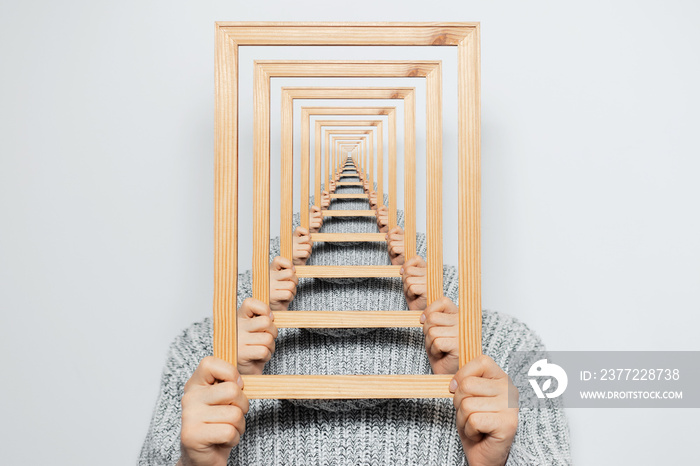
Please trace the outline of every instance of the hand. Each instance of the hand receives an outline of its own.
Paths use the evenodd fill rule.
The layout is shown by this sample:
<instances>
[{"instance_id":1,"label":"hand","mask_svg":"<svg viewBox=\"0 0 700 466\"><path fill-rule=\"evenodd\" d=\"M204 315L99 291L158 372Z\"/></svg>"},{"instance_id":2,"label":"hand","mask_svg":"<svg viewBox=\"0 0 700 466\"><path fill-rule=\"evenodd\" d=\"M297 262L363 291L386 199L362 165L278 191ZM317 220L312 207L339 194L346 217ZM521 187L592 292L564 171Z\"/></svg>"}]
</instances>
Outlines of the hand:
<instances>
[{"instance_id":1,"label":"hand","mask_svg":"<svg viewBox=\"0 0 700 466\"><path fill-rule=\"evenodd\" d=\"M375 213L378 228L381 233L387 233L389 229L388 226L389 222L388 213L388 207L382 204Z\"/></svg>"},{"instance_id":2,"label":"hand","mask_svg":"<svg viewBox=\"0 0 700 466\"><path fill-rule=\"evenodd\" d=\"M369 193L370 187L370 182L369 180L365 180L363 183L363 188L365 193Z\"/></svg>"},{"instance_id":3,"label":"hand","mask_svg":"<svg viewBox=\"0 0 700 466\"><path fill-rule=\"evenodd\" d=\"M453 400L457 412L456 425L469 464L475 466L503 466L506 462L518 425L518 409L519 395L517 390L506 373L489 356L479 356L462 367L450 383L450 391L455 393Z\"/></svg>"},{"instance_id":4,"label":"hand","mask_svg":"<svg viewBox=\"0 0 700 466\"><path fill-rule=\"evenodd\" d=\"M309 227L310 233L317 233L321 228L323 224L323 218L320 207L314 205L311 208L309 214Z\"/></svg>"},{"instance_id":5,"label":"hand","mask_svg":"<svg viewBox=\"0 0 700 466\"><path fill-rule=\"evenodd\" d=\"M274 317L269 307L262 302L248 297L237 311L238 321L238 368L241 374L262 374L264 366L270 359L275 349L275 340L279 333L273 322Z\"/></svg>"},{"instance_id":6,"label":"hand","mask_svg":"<svg viewBox=\"0 0 700 466\"><path fill-rule=\"evenodd\" d=\"M310 256L312 251L312 242L308 230L297 226L293 234L293 265L304 265Z\"/></svg>"},{"instance_id":7,"label":"hand","mask_svg":"<svg viewBox=\"0 0 700 466\"><path fill-rule=\"evenodd\" d=\"M336 182L336 180L334 180L329 183L329 191L330 193L334 193L335 192L337 187Z\"/></svg>"},{"instance_id":8,"label":"hand","mask_svg":"<svg viewBox=\"0 0 700 466\"><path fill-rule=\"evenodd\" d=\"M325 190L322 192L321 201L321 209L325 210L326 208L327 210L330 204L330 195L329 191Z\"/></svg>"},{"instance_id":9,"label":"hand","mask_svg":"<svg viewBox=\"0 0 700 466\"><path fill-rule=\"evenodd\" d=\"M211 466L226 466L232 448L238 444L245 430L245 416L249 408L248 400L242 390L244 384L235 366L223 360L210 356L202 359L192 376L185 385L182 399L181 454L178 466L206 465Z\"/></svg>"},{"instance_id":10,"label":"hand","mask_svg":"<svg viewBox=\"0 0 700 466\"><path fill-rule=\"evenodd\" d=\"M370 191L369 194L369 200L370 208L376 210L378 206L377 197L377 192L375 191Z\"/></svg>"},{"instance_id":11,"label":"hand","mask_svg":"<svg viewBox=\"0 0 700 466\"><path fill-rule=\"evenodd\" d=\"M288 306L296 294L298 282L293 263L285 258L279 256L275 258L270 266L270 309L273 311L284 311L288 310Z\"/></svg>"},{"instance_id":12,"label":"hand","mask_svg":"<svg viewBox=\"0 0 700 466\"><path fill-rule=\"evenodd\" d=\"M452 301L444 297L428 305L420 319L423 324L423 332L425 336L425 346L432 369L434 374L455 374L459 367L459 348L458 344L459 326L458 308Z\"/></svg>"},{"instance_id":13,"label":"hand","mask_svg":"<svg viewBox=\"0 0 700 466\"><path fill-rule=\"evenodd\" d=\"M393 265L400 265L404 264L404 232L399 226L395 226L386 234L387 241L387 245L391 263ZM422 309L424 309L424 305Z\"/></svg>"}]
</instances>

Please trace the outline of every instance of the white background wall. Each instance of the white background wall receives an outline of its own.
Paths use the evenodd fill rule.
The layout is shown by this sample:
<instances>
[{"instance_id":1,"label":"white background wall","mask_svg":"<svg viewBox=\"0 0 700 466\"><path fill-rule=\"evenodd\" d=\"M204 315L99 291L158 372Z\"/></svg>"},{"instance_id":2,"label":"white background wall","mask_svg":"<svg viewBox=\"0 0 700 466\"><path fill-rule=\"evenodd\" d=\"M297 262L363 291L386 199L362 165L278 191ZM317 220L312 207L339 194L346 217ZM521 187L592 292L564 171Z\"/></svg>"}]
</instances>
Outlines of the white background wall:
<instances>
[{"instance_id":1,"label":"white background wall","mask_svg":"<svg viewBox=\"0 0 700 466\"><path fill-rule=\"evenodd\" d=\"M389 20L482 21L483 307L513 314L528 323L553 350L698 350L696 333L700 323L700 192L697 129L700 125L699 3L690 1L488 2L349 1L183 2L179 1L59 2L4 2L0 14L0 321L0 433L3 464L134 464L147 428L168 343L184 326L211 313L213 262L213 196L214 20ZM697 410L578 410L569 410L574 456L578 464L690 464L696 461Z\"/></svg>"}]
</instances>

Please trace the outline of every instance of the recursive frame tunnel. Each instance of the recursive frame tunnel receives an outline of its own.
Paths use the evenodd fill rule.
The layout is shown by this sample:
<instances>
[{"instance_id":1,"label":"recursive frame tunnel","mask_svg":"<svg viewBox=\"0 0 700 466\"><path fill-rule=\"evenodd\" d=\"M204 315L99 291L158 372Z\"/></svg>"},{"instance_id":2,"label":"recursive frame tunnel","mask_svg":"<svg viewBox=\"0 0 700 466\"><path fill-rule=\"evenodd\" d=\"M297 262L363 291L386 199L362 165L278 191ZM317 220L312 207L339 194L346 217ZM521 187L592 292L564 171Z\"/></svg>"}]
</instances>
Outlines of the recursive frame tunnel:
<instances>
[{"instance_id":1,"label":"recursive frame tunnel","mask_svg":"<svg viewBox=\"0 0 700 466\"><path fill-rule=\"evenodd\" d=\"M457 53L458 111L458 166L449 168L458 175L458 202L459 340L460 366L481 353L480 247L480 55L479 23L247 23L221 22L216 24L215 232L214 356L237 364L236 316L238 260L238 177L252 175L238 173L239 46L397 46L454 47ZM309 78L343 78L408 77L425 79L426 98L426 218L428 303L442 296L443 253L442 248L442 72L441 61L373 60L333 60L301 61L283 60L254 62L254 169L252 174L254 183L253 297L269 304L270 176L270 91L272 77ZM422 398L451 397L448 387L451 375L244 375L245 393L250 398ZM362 172L362 179L383 191L377 151L364 150L363 135L329 123L325 130L328 150L333 131L338 131L338 148L326 156L326 186L337 178L336 190L343 188L343 179ZM382 91L377 88L331 88L315 91L310 87L286 93L290 104L282 113L282 196L280 243L282 256L292 258L292 223L293 157L284 135L292 132L294 92L323 95L345 94L347 99L360 99L362 94L391 93L390 98L405 98L400 87ZM419 311L299 311L275 312L277 325L289 327L419 327ZM415 251L415 182L415 141L404 142L404 203L407 251ZM296 266L299 277L399 277L399 266ZM308 181L310 174L308 151L310 128L307 112L302 118L302 177L302 223L308 225ZM390 140L389 175L389 210L396 225L395 183L396 175L396 152L392 156ZM320 128L315 129L315 202L319 202L321 182ZM348 115L341 109L329 109L325 115ZM370 137L371 129L364 129L364 141ZM332 239L316 237L316 241Z\"/></svg>"}]
</instances>

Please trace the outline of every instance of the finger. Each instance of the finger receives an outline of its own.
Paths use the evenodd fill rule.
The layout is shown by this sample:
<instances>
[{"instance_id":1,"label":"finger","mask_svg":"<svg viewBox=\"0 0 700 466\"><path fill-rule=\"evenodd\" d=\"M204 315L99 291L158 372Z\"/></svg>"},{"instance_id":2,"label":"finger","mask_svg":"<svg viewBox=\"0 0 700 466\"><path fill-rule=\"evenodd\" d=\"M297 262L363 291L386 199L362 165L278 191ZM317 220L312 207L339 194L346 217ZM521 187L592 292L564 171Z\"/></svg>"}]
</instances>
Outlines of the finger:
<instances>
[{"instance_id":1,"label":"finger","mask_svg":"<svg viewBox=\"0 0 700 466\"><path fill-rule=\"evenodd\" d=\"M271 333L265 332L256 332L252 333L247 333L246 338L245 346L251 347L255 346L259 346L264 347L273 352L275 348L275 337Z\"/></svg>"},{"instance_id":2,"label":"finger","mask_svg":"<svg viewBox=\"0 0 700 466\"><path fill-rule=\"evenodd\" d=\"M477 412L467 416L458 412L456 422L457 427L465 437L473 442L477 442L481 440L484 435L490 435L498 432L499 428L503 423L502 418L502 414L498 413L485 413Z\"/></svg>"},{"instance_id":3,"label":"finger","mask_svg":"<svg viewBox=\"0 0 700 466\"><path fill-rule=\"evenodd\" d=\"M297 284L292 280L280 280L282 281L277 281L272 285L274 285L273 289L276 291L289 291L294 293L296 292Z\"/></svg>"},{"instance_id":4,"label":"finger","mask_svg":"<svg viewBox=\"0 0 700 466\"><path fill-rule=\"evenodd\" d=\"M238 316L246 318L251 318L255 316L270 316L270 311L269 306L262 302L253 298L247 298L242 304L238 311Z\"/></svg>"},{"instance_id":5,"label":"finger","mask_svg":"<svg viewBox=\"0 0 700 466\"><path fill-rule=\"evenodd\" d=\"M235 427L239 432L243 432L245 429L245 417L242 409L234 405L219 405L213 406L205 404L197 414L204 424L229 424Z\"/></svg>"},{"instance_id":6,"label":"finger","mask_svg":"<svg viewBox=\"0 0 700 466\"><path fill-rule=\"evenodd\" d=\"M286 290L280 290L274 289L276 290L271 290L270 299L271 305L275 305L275 309L278 310L276 305L280 303L288 303L294 299L295 295L294 291Z\"/></svg>"},{"instance_id":7,"label":"finger","mask_svg":"<svg viewBox=\"0 0 700 466\"><path fill-rule=\"evenodd\" d=\"M242 381L235 366L226 361L212 356L209 356L202 359L199 365L186 385L185 390L192 386L202 386L211 385L218 381L225 381L237 383Z\"/></svg>"},{"instance_id":8,"label":"finger","mask_svg":"<svg viewBox=\"0 0 700 466\"><path fill-rule=\"evenodd\" d=\"M425 261L421 256L417 255L408 260L404 265L404 269L411 267L411 268L424 270L428 267Z\"/></svg>"},{"instance_id":9,"label":"finger","mask_svg":"<svg viewBox=\"0 0 700 466\"><path fill-rule=\"evenodd\" d=\"M285 269L290 269L294 270L294 267L292 261L286 258L281 256L276 256L272 262L270 269L273 271L279 271Z\"/></svg>"},{"instance_id":10,"label":"finger","mask_svg":"<svg viewBox=\"0 0 700 466\"><path fill-rule=\"evenodd\" d=\"M507 389L507 384L500 383L500 381L492 379L488 379L481 377L469 376L461 379L455 397L459 397L458 402L461 402L461 399L471 396L484 397L493 397L503 394L500 392Z\"/></svg>"},{"instance_id":11,"label":"finger","mask_svg":"<svg viewBox=\"0 0 700 466\"><path fill-rule=\"evenodd\" d=\"M276 281L292 281L296 275L292 269L283 269L279 271L273 271L271 274L271 278Z\"/></svg>"},{"instance_id":12,"label":"finger","mask_svg":"<svg viewBox=\"0 0 700 466\"><path fill-rule=\"evenodd\" d=\"M457 351L458 343L457 337L447 335L447 336L428 333L425 338L425 344L426 348L431 355L435 357L439 357L446 353L453 353Z\"/></svg>"},{"instance_id":13,"label":"finger","mask_svg":"<svg viewBox=\"0 0 700 466\"><path fill-rule=\"evenodd\" d=\"M412 298L423 297L427 297L427 283L412 283L414 284L409 284L405 292L406 295Z\"/></svg>"},{"instance_id":14,"label":"finger","mask_svg":"<svg viewBox=\"0 0 700 466\"><path fill-rule=\"evenodd\" d=\"M246 362L266 362L271 359L274 348L271 349L266 346L262 345L246 345L240 348L239 361Z\"/></svg>"},{"instance_id":15,"label":"finger","mask_svg":"<svg viewBox=\"0 0 700 466\"><path fill-rule=\"evenodd\" d=\"M450 314L442 312L433 312L426 314L425 312L423 313L424 319L424 329L428 329L434 326L439 326L454 327L458 325L458 314Z\"/></svg>"},{"instance_id":16,"label":"finger","mask_svg":"<svg viewBox=\"0 0 700 466\"><path fill-rule=\"evenodd\" d=\"M268 332L276 338L278 335L278 330L273 321L273 318L266 316L260 316L250 319L246 319L241 322L241 329L245 332L253 333L256 332Z\"/></svg>"},{"instance_id":17,"label":"finger","mask_svg":"<svg viewBox=\"0 0 700 466\"><path fill-rule=\"evenodd\" d=\"M306 229L302 227L297 227L294 232L294 236L299 237L307 236L309 235L309 231Z\"/></svg>"},{"instance_id":18,"label":"finger","mask_svg":"<svg viewBox=\"0 0 700 466\"><path fill-rule=\"evenodd\" d=\"M240 441L241 432L233 425L226 423L216 423L214 424L204 424L196 426L196 438L195 442L205 447L208 447L212 445L220 445L231 448L239 443Z\"/></svg>"},{"instance_id":19,"label":"finger","mask_svg":"<svg viewBox=\"0 0 700 466\"><path fill-rule=\"evenodd\" d=\"M425 312L426 316L433 312L442 312L450 314L456 314L459 312L459 308L448 298L443 296L443 297L429 304L426 308Z\"/></svg>"},{"instance_id":20,"label":"finger","mask_svg":"<svg viewBox=\"0 0 700 466\"><path fill-rule=\"evenodd\" d=\"M223 405L234 404L243 408L244 406L247 413L247 400L240 386L236 383L227 381L219 383L202 388L199 389L197 395L201 402L208 405Z\"/></svg>"},{"instance_id":21,"label":"finger","mask_svg":"<svg viewBox=\"0 0 700 466\"><path fill-rule=\"evenodd\" d=\"M474 376L495 379L507 379L507 374L497 365L493 359L486 355L482 355L473 359L463 366L455 377L459 376L458 381L462 378L470 376Z\"/></svg>"},{"instance_id":22,"label":"finger","mask_svg":"<svg viewBox=\"0 0 700 466\"><path fill-rule=\"evenodd\" d=\"M472 396L470 397L464 397L461 401L457 409L460 412L465 416L465 422L469 416L475 413L497 413L507 408L507 405L501 397L490 397Z\"/></svg>"}]
</instances>

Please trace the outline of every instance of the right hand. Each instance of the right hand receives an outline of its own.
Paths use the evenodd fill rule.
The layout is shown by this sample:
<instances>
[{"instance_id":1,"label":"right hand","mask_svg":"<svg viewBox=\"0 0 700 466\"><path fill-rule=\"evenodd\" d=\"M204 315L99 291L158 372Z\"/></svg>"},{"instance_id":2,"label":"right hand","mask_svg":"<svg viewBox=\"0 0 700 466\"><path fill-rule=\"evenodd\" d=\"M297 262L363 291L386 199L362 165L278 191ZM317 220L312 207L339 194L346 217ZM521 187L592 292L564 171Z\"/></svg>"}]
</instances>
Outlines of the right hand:
<instances>
[{"instance_id":1,"label":"right hand","mask_svg":"<svg viewBox=\"0 0 700 466\"><path fill-rule=\"evenodd\" d=\"M404 264L404 232L402 228L398 226L394 226L386 235L388 249L390 260L392 265L400 265Z\"/></svg>"},{"instance_id":2,"label":"right hand","mask_svg":"<svg viewBox=\"0 0 700 466\"><path fill-rule=\"evenodd\" d=\"M388 206L382 205L377 209L375 213L377 225L381 233L387 233L389 230L388 223L389 225Z\"/></svg>"},{"instance_id":3,"label":"right hand","mask_svg":"<svg viewBox=\"0 0 700 466\"><path fill-rule=\"evenodd\" d=\"M238 321L238 367L240 374L261 375L266 362L270 360L275 350L275 340L279 334L274 322L274 317L269 306L258 300L248 297L237 311Z\"/></svg>"},{"instance_id":4,"label":"right hand","mask_svg":"<svg viewBox=\"0 0 700 466\"><path fill-rule=\"evenodd\" d=\"M249 402L242 390L243 382L236 367L225 361L211 356L203 358L192 376L185 385L182 399L181 454L178 466L226 466L232 448L238 444L245 430L245 415L249 409Z\"/></svg>"}]
</instances>

